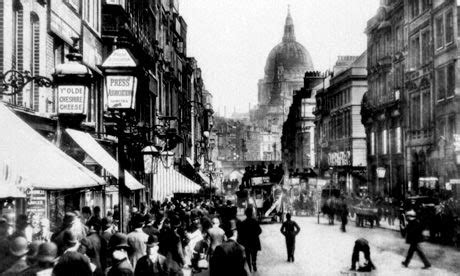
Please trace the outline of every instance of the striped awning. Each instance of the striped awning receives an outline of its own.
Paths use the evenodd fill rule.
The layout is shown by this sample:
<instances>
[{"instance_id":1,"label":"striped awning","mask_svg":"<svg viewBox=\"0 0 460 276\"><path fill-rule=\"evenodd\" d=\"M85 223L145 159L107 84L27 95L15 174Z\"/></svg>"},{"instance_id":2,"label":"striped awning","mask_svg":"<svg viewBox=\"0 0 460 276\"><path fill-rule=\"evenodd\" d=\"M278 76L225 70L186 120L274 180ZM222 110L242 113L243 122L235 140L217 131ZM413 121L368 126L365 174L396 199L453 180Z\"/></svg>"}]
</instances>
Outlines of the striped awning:
<instances>
[{"instance_id":1,"label":"striped awning","mask_svg":"<svg viewBox=\"0 0 460 276\"><path fill-rule=\"evenodd\" d=\"M87 188L106 184L104 180L96 175L62 151L49 141L43 137L15 114L2 103L0 103L0 128L2 132L0 136L0 185L8 187L33 188L48 190L57 190ZM16 197L22 195L15 192Z\"/></svg>"},{"instance_id":2,"label":"striped awning","mask_svg":"<svg viewBox=\"0 0 460 276\"><path fill-rule=\"evenodd\" d=\"M165 168L160 160L158 165L158 169L157 173L153 177L153 182L152 199L161 201L168 197L174 196L174 193L197 193L202 187L180 173L173 168Z\"/></svg>"},{"instance_id":3,"label":"striped awning","mask_svg":"<svg viewBox=\"0 0 460 276\"><path fill-rule=\"evenodd\" d=\"M113 176L118 180L119 169L118 162L96 141L90 134L76 130L72 129L66 129L66 131L83 150L95 161L105 169ZM133 177L130 173L125 170L125 183L127 187L131 190L137 190L145 188L140 182Z\"/></svg>"}]
</instances>

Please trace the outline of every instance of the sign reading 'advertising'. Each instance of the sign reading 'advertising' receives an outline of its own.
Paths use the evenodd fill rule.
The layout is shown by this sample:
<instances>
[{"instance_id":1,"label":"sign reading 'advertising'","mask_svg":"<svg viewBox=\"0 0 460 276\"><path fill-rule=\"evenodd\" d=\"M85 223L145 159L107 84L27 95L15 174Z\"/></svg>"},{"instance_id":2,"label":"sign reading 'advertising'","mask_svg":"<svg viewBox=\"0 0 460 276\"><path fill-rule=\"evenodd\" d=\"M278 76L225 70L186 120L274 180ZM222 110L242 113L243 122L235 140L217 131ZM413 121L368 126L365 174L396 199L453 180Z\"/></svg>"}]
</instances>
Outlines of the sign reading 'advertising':
<instances>
[{"instance_id":1,"label":"sign reading 'advertising'","mask_svg":"<svg viewBox=\"0 0 460 276\"><path fill-rule=\"evenodd\" d=\"M58 113L63 114L83 114L85 111L84 107L85 105L85 86L73 85L62 85L58 87Z\"/></svg>"},{"instance_id":2,"label":"sign reading 'advertising'","mask_svg":"<svg viewBox=\"0 0 460 276\"><path fill-rule=\"evenodd\" d=\"M135 106L135 96L137 83L137 79L133 76L106 76L106 86L107 107L110 109L133 109Z\"/></svg>"}]
</instances>

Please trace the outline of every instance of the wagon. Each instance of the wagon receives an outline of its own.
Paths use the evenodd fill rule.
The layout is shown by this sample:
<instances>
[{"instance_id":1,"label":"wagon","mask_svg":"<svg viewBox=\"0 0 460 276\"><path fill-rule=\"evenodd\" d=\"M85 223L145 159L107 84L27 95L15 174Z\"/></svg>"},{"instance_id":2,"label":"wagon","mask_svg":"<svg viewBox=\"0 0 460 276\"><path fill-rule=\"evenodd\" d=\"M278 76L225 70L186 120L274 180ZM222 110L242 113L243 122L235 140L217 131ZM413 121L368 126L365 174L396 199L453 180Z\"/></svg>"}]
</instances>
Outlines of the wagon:
<instances>
[{"instance_id":1,"label":"wagon","mask_svg":"<svg viewBox=\"0 0 460 276\"><path fill-rule=\"evenodd\" d=\"M359 227L364 227L366 222L367 221L370 225L371 229L373 227L374 223L374 221L377 221L378 217L378 209L376 208L362 206L356 205L358 206L352 206L354 212L356 216L356 226Z\"/></svg>"}]
</instances>

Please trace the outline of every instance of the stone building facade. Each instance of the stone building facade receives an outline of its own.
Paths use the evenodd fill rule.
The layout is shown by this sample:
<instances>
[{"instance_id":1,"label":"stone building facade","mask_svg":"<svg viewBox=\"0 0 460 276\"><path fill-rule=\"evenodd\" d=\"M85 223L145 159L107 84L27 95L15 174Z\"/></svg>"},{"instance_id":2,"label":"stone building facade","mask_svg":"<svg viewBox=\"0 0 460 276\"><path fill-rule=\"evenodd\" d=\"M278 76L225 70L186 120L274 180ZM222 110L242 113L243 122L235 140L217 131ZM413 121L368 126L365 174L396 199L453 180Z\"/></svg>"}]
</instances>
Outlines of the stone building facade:
<instances>
[{"instance_id":1,"label":"stone building facade","mask_svg":"<svg viewBox=\"0 0 460 276\"><path fill-rule=\"evenodd\" d=\"M359 56L339 56L333 71L325 76L324 86L316 94L315 123L316 127L315 132L317 162L316 166L321 174L327 171L331 174L333 183L348 193L358 193L361 186L367 186L366 173L367 162L366 157L366 137L364 127L361 122L361 100L367 89L367 56L366 52Z\"/></svg>"},{"instance_id":2,"label":"stone building facade","mask_svg":"<svg viewBox=\"0 0 460 276\"><path fill-rule=\"evenodd\" d=\"M363 121L366 127L368 147L368 178L372 190L379 193L399 196L420 192L420 187L427 187L444 189L449 187L449 183L457 181L459 174L455 150L455 135L458 128L457 78L458 66L457 62L458 50L458 2L449 0L442 1L412 0L399 1L382 1L376 16L369 20L367 29L368 41L368 52L369 90L363 100Z\"/></svg>"}]
</instances>

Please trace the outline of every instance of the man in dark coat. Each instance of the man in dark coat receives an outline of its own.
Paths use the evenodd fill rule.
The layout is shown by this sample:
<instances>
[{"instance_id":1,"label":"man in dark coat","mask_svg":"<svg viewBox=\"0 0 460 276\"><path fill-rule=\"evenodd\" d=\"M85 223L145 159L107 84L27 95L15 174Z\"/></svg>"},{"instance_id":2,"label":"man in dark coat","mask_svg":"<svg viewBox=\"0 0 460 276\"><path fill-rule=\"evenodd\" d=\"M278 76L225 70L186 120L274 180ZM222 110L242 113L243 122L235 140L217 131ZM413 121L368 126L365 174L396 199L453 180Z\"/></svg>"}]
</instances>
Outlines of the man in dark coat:
<instances>
[{"instance_id":1,"label":"man in dark coat","mask_svg":"<svg viewBox=\"0 0 460 276\"><path fill-rule=\"evenodd\" d=\"M281 233L285 236L288 259L287 262L294 262L295 240L296 235L300 232L300 228L296 222L291 220L291 214L287 212L286 216L286 220L282 225L281 230L280 228Z\"/></svg>"},{"instance_id":2,"label":"man in dark coat","mask_svg":"<svg viewBox=\"0 0 460 276\"><path fill-rule=\"evenodd\" d=\"M139 259L135 268L135 276L156 276L171 275L175 274L169 273L166 264L166 258L158 253L159 246L159 241L157 235L150 235L147 244L147 254Z\"/></svg>"},{"instance_id":3,"label":"man in dark coat","mask_svg":"<svg viewBox=\"0 0 460 276\"><path fill-rule=\"evenodd\" d=\"M346 232L346 225L348 221L348 217L349 211L348 213L348 208L345 197L343 196L341 197L340 208L341 224L341 228L342 232Z\"/></svg>"},{"instance_id":4,"label":"man in dark coat","mask_svg":"<svg viewBox=\"0 0 460 276\"><path fill-rule=\"evenodd\" d=\"M128 259L128 255L129 247L127 237L125 234L119 233L115 233L110 239L109 243L109 247L111 251L112 257L112 266L108 270L106 274L108 276L134 276L134 271L132 266Z\"/></svg>"},{"instance_id":5,"label":"man in dark coat","mask_svg":"<svg viewBox=\"0 0 460 276\"><path fill-rule=\"evenodd\" d=\"M248 271L246 265L245 267L246 261L245 250L236 240L236 233L233 228L229 227L225 230L225 234L228 240L217 246L214 251L210 261L210 276L245 276L249 275Z\"/></svg>"},{"instance_id":6,"label":"man in dark coat","mask_svg":"<svg viewBox=\"0 0 460 276\"><path fill-rule=\"evenodd\" d=\"M425 255L419 246L419 244L422 240L422 228L419 221L416 219L416 215L415 211L411 210L406 213L408 224L406 230L406 241L410 246L407 255L406 260L402 262L402 265L406 267L408 266L415 251L417 253L424 264L424 269L428 269L431 265L427 259Z\"/></svg>"},{"instance_id":7,"label":"man in dark coat","mask_svg":"<svg viewBox=\"0 0 460 276\"><path fill-rule=\"evenodd\" d=\"M89 233L86 239L87 239L91 246L91 250L87 254L90 258L92 263L97 266L97 271L103 272L106 267L106 259L105 257L107 253L107 245L106 241L102 238L99 233L101 229L101 224L94 222L89 225Z\"/></svg>"},{"instance_id":8,"label":"man in dark coat","mask_svg":"<svg viewBox=\"0 0 460 276\"><path fill-rule=\"evenodd\" d=\"M246 219L239 224L238 231L238 242L244 246L248 265L250 271L257 271L257 253L261 250L261 246L259 236L262 231L260 226L258 222L254 219L253 214L253 209L250 205L245 211Z\"/></svg>"}]
</instances>

